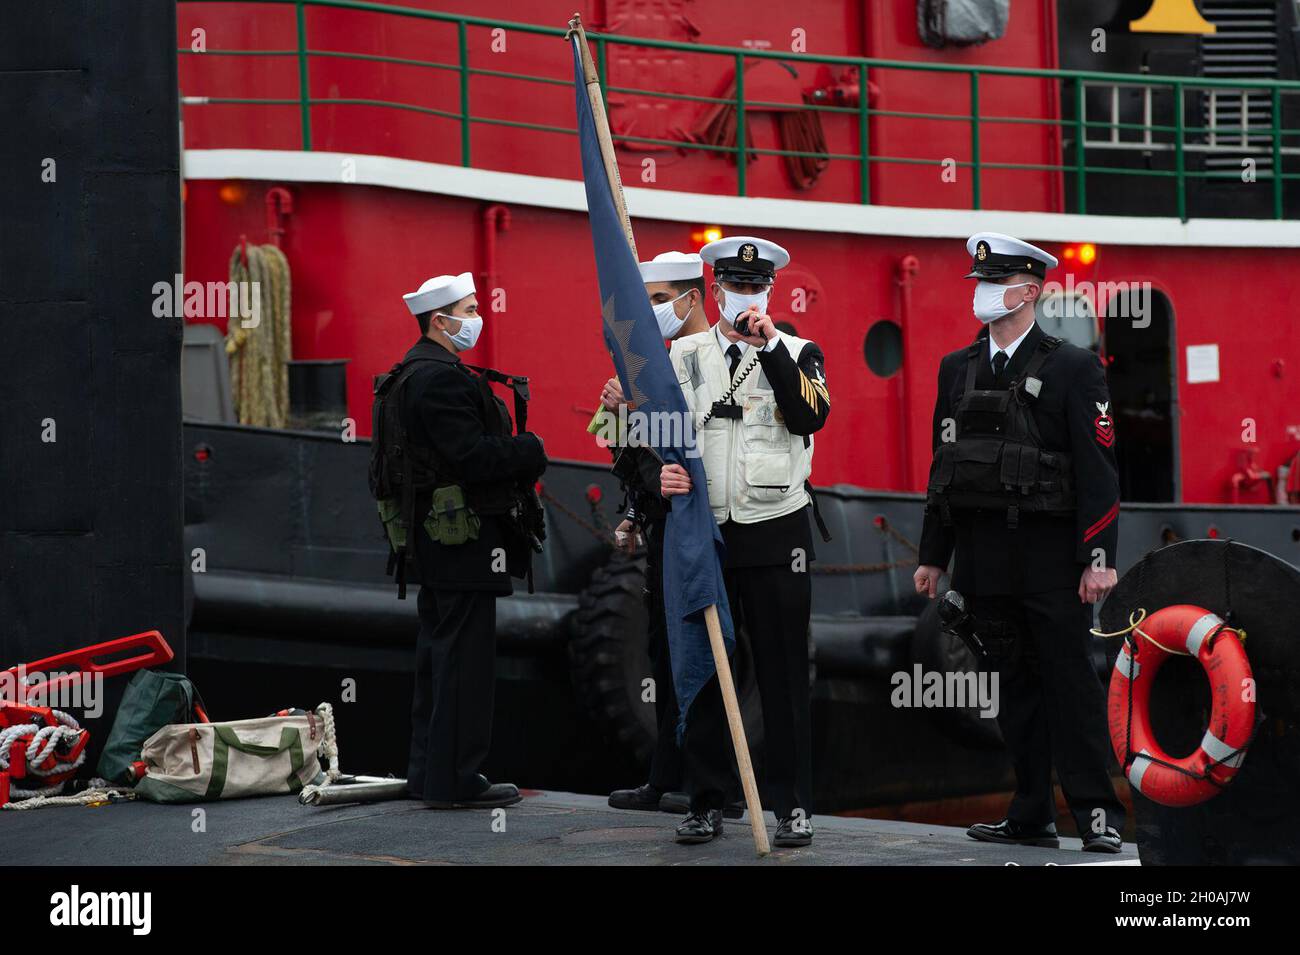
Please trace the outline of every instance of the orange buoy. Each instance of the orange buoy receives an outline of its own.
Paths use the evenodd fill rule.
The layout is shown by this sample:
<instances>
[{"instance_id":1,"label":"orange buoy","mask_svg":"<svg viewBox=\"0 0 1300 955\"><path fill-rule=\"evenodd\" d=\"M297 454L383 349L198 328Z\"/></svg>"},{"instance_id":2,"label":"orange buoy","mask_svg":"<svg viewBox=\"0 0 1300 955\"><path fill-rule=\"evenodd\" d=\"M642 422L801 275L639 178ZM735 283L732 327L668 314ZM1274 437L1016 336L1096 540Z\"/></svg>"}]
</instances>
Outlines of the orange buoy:
<instances>
[{"instance_id":1,"label":"orange buoy","mask_svg":"<svg viewBox=\"0 0 1300 955\"><path fill-rule=\"evenodd\" d=\"M1208 800L1231 781L1241 767L1256 722L1252 672L1237 631L1226 625L1222 618L1199 606L1181 604L1165 607L1138 623L1120 651L1109 685L1108 713L1112 747L1133 788L1155 802L1172 807L1190 806ZM1183 653L1195 657L1202 666L1210 686L1212 712L1202 742L1192 754L1176 759L1160 748L1153 733L1149 712L1151 691L1159 669L1170 656Z\"/></svg>"}]
</instances>

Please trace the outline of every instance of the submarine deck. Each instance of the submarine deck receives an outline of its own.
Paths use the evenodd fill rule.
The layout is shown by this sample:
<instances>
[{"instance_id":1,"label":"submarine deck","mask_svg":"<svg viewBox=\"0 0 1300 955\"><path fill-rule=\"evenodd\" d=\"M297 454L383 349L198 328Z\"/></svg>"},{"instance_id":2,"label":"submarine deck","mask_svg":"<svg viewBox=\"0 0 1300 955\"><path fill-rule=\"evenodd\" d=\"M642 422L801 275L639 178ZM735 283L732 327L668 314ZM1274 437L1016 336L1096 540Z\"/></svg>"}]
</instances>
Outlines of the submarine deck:
<instances>
[{"instance_id":1,"label":"submarine deck","mask_svg":"<svg viewBox=\"0 0 1300 955\"><path fill-rule=\"evenodd\" d=\"M194 805L167 806L138 801L95 807L62 807L0 813L0 833L9 863L31 865L601 865L879 865L926 866L1138 864L1137 849L1127 843L1119 856L1080 853L1078 839L1063 838L1060 850L1001 846L975 842L961 828L859 818L818 816L813 846L802 849L774 849L770 859L757 860L747 819L728 821L722 838L703 846L681 846L673 842L673 815L612 810L603 797L527 790L523 801L505 811L505 831L494 831L494 814L488 810L436 811L409 801L306 808L289 796L202 804L205 831L194 832Z\"/></svg>"}]
</instances>

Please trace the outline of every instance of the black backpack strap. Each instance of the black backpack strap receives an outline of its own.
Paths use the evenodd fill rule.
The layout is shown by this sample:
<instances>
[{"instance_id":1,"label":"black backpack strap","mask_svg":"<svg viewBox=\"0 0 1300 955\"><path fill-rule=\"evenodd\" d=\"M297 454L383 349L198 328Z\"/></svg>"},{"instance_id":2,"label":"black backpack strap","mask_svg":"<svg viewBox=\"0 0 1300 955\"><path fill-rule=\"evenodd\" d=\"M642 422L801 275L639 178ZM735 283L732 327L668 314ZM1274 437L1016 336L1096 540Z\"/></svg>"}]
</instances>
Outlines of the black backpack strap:
<instances>
[{"instance_id":1,"label":"black backpack strap","mask_svg":"<svg viewBox=\"0 0 1300 955\"><path fill-rule=\"evenodd\" d=\"M832 539L826 524L820 512L816 494L810 480L805 480L804 487L809 496L812 506L814 519L820 534L825 542L830 542Z\"/></svg>"},{"instance_id":2,"label":"black backpack strap","mask_svg":"<svg viewBox=\"0 0 1300 955\"><path fill-rule=\"evenodd\" d=\"M987 338L981 337L967 349L968 360L963 395L968 394L975 390L976 376L979 358L982 348L986 348Z\"/></svg>"},{"instance_id":3,"label":"black backpack strap","mask_svg":"<svg viewBox=\"0 0 1300 955\"><path fill-rule=\"evenodd\" d=\"M504 385L510 389L514 397L514 410L516 434L521 434L526 430L527 420L527 404L531 397L528 377L503 373L497 370L480 366L465 365L466 367L477 373L488 381Z\"/></svg>"},{"instance_id":4,"label":"black backpack strap","mask_svg":"<svg viewBox=\"0 0 1300 955\"><path fill-rule=\"evenodd\" d=\"M400 519L404 526L406 546L390 551L386 573L393 577L398 589L398 599L406 599L408 578L407 574L409 549L413 546L416 503L413 476L408 470L402 485L402 495L400 503ZM400 393L419 366L436 359L417 357L398 362L390 372L388 378L397 377L386 388L380 400L384 402L399 400ZM392 436L372 435L372 440L384 440ZM393 411L394 416L400 418L400 407ZM379 382L374 393L379 396ZM411 466L408 454L407 467Z\"/></svg>"},{"instance_id":5,"label":"black backpack strap","mask_svg":"<svg viewBox=\"0 0 1300 955\"><path fill-rule=\"evenodd\" d=\"M1019 378L1017 383L1026 381L1030 378L1035 377L1050 354L1062 344L1062 340L1053 336L1043 335L1029 363Z\"/></svg>"},{"instance_id":6,"label":"black backpack strap","mask_svg":"<svg viewBox=\"0 0 1300 955\"><path fill-rule=\"evenodd\" d=\"M1044 335L1024 371L1011 385L1015 402L1020 406L1027 434L1036 445L1042 448L1042 439L1034 416L1023 396L1026 392L1024 385L1031 379L1035 379L1045 361L1062 343L1062 339ZM1037 388L1030 395L1037 398Z\"/></svg>"}]
</instances>

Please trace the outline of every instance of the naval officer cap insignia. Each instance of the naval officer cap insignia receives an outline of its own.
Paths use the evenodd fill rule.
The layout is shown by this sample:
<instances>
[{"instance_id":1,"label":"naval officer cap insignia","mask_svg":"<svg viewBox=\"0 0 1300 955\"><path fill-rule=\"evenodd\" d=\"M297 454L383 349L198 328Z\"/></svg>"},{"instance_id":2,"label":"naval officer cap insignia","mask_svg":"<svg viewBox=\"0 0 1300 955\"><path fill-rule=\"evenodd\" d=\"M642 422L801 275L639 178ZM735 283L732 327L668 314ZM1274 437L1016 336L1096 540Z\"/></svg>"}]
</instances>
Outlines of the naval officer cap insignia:
<instances>
[{"instance_id":1,"label":"naval officer cap insignia","mask_svg":"<svg viewBox=\"0 0 1300 955\"><path fill-rule=\"evenodd\" d=\"M643 283L688 281L701 278L703 274L703 260L699 254L668 251L655 256L651 261L638 263Z\"/></svg>"},{"instance_id":2,"label":"naval officer cap insignia","mask_svg":"<svg viewBox=\"0 0 1300 955\"><path fill-rule=\"evenodd\" d=\"M721 239L707 244L700 251L701 258L714 269L714 279L766 285L773 284L776 271L786 266L790 260L789 252L775 243L761 238L745 236L735 236Z\"/></svg>"},{"instance_id":3,"label":"naval officer cap insignia","mask_svg":"<svg viewBox=\"0 0 1300 955\"><path fill-rule=\"evenodd\" d=\"M464 272L457 275L444 275L431 278L424 282L416 292L404 294L403 299L412 314L417 316L432 310L454 304L476 291L472 273Z\"/></svg>"},{"instance_id":4,"label":"naval officer cap insignia","mask_svg":"<svg viewBox=\"0 0 1300 955\"><path fill-rule=\"evenodd\" d=\"M998 279L1022 273L1029 273L1043 280L1046 271L1058 266L1058 260L1040 248L1007 235L991 232L982 232L970 237L966 245L967 251L972 257L971 271L964 277L982 279Z\"/></svg>"}]
</instances>

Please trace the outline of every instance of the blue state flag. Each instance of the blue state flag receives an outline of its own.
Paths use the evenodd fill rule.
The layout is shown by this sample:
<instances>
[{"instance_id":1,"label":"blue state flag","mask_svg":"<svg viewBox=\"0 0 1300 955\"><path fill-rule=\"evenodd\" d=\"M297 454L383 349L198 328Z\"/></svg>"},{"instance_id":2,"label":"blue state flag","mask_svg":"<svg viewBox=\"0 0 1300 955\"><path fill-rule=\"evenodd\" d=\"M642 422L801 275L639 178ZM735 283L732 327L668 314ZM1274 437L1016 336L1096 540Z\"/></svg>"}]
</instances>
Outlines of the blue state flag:
<instances>
[{"instance_id":1,"label":"blue state flag","mask_svg":"<svg viewBox=\"0 0 1300 955\"><path fill-rule=\"evenodd\" d=\"M716 606L728 655L734 648L733 626L722 575L724 544L708 503L706 477L700 456L686 453L694 444L692 423L613 198L613 187L606 173L584 77L579 38L573 36L578 131L589 215L599 281L604 335L626 398L650 420L677 425L644 428L650 443L665 462L679 464L689 472L694 490L673 498L664 540L663 587L668 644L679 711L679 738L692 700L716 671L703 613L710 604Z\"/></svg>"}]
</instances>

